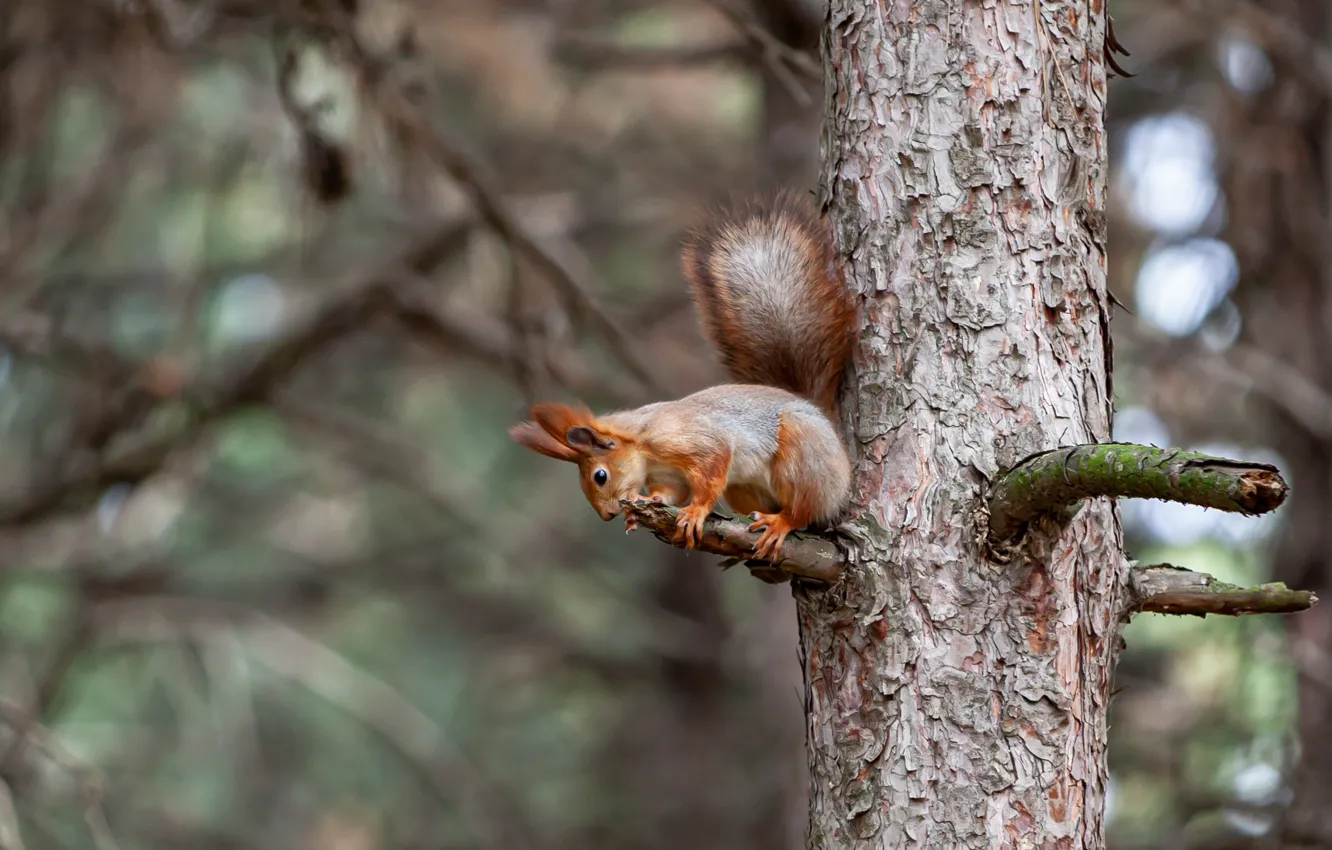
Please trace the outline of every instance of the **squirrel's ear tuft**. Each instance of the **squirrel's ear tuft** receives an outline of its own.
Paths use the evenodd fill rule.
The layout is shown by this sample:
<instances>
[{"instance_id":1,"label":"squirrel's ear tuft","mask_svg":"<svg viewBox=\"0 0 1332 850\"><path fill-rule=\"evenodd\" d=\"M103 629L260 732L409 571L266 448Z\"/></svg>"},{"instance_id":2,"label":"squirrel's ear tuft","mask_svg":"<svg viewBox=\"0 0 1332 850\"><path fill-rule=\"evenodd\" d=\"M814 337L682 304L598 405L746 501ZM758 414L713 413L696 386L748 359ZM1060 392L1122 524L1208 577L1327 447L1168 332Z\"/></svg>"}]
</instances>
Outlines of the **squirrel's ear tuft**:
<instances>
[{"instance_id":1,"label":"squirrel's ear tuft","mask_svg":"<svg viewBox=\"0 0 1332 850\"><path fill-rule=\"evenodd\" d=\"M600 434L590 427L585 425L578 425L569 429L565 435L565 441L568 445L594 454L612 450L616 447L615 441Z\"/></svg>"},{"instance_id":2,"label":"squirrel's ear tuft","mask_svg":"<svg viewBox=\"0 0 1332 850\"><path fill-rule=\"evenodd\" d=\"M614 449L617 444L613 439L599 431L595 426L595 419L590 410L582 406L574 407L562 404L536 404L532 409L533 420L551 439L578 454L597 454Z\"/></svg>"},{"instance_id":3,"label":"squirrel's ear tuft","mask_svg":"<svg viewBox=\"0 0 1332 850\"><path fill-rule=\"evenodd\" d=\"M552 437L561 442L565 441L566 434L572 427L591 425L594 418L589 410L580 406L576 408L568 405L556 403L541 403L533 406L531 410L532 419Z\"/></svg>"},{"instance_id":4,"label":"squirrel's ear tuft","mask_svg":"<svg viewBox=\"0 0 1332 850\"><path fill-rule=\"evenodd\" d=\"M535 422L524 422L509 429L508 433L514 441L535 452L558 460L576 462L580 452L554 438Z\"/></svg>"}]
</instances>

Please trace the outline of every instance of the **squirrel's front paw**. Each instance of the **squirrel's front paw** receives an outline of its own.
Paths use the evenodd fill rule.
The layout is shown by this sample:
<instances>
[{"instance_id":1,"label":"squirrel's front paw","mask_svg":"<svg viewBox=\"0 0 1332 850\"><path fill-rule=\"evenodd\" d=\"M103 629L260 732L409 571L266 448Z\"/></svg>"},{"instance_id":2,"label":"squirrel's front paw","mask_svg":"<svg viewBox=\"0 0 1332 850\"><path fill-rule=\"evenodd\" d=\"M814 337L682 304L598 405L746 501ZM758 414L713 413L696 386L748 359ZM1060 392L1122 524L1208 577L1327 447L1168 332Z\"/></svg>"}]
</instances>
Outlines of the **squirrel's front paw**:
<instances>
[{"instance_id":1,"label":"squirrel's front paw","mask_svg":"<svg viewBox=\"0 0 1332 850\"><path fill-rule=\"evenodd\" d=\"M710 511L706 508L692 505L680 510L678 518L674 540L676 544L682 543L686 549L691 549L701 544L703 535L704 523Z\"/></svg>"}]
</instances>

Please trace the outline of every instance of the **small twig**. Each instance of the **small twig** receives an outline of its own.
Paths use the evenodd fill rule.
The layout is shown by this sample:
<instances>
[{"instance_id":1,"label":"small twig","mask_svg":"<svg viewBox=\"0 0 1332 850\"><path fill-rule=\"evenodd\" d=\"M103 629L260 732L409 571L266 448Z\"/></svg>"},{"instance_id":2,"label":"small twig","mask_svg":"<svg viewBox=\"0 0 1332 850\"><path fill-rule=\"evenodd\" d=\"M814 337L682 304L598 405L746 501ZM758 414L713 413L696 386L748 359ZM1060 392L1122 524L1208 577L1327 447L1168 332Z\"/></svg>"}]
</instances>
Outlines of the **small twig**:
<instances>
[{"instance_id":1,"label":"small twig","mask_svg":"<svg viewBox=\"0 0 1332 850\"><path fill-rule=\"evenodd\" d=\"M819 81L823 79L823 69L809 55L786 44L749 17L735 8L729 0L707 0L710 4L731 21L793 98L797 104L807 107L812 104L812 98L793 73L793 69L810 80Z\"/></svg>"},{"instance_id":2,"label":"small twig","mask_svg":"<svg viewBox=\"0 0 1332 850\"><path fill-rule=\"evenodd\" d=\"M655 391L670 394L669 382L662 379L636 342L604 309L592 294L600 288L593 279L592 271L569 246L547 244L524 226L486 176L482 164L449 140L425 118L410 100L391 83L377 85L380 76L362 59L357 68L363 85L375 94L374 104L402 138L419 146L431 160L466 192L482 220L549 281L566 300L602 334L611 348L637 378Z\"/></svg>"},{"instance_id":3,"label":"small twig","mask_svg":"<svg viewBox=\"0 0 1332 850\"><path fill-rule=\"evenodd\" d=\"M1034 455L998 479L989 493L988 504L991 542L1013 541L1033 519L1092 497L1150 498L1186 503L1254 516L1276 509L1284 500L1288 489L1278 470L1272 465L1231 460L1193 452L1129 444L1109 443L1066 447Z\"/></svg>"},{"instance_id":4,"label":"small twig","mask_svg":"<svg viewBox=\"0 0 1332 850\"><path fill-rule=\"evenodd\" d=\"M527 825L512 809L500 811L501 797L493 783L444 733L438 724L392 685L359 668L337 652L273 618L239 606L186 598L146 597L135 601L103 606L97 614L104 631L113 637L141 636L151 639L166 630L183 633L202 643L211 643L220 637L235 638L250 651L250 655L276 673L297 683L375 732L422 774L430 789L445 806L465 806L475 815L477 828L511 847L536 846Z\"/></svg>"},{"instance_id":5,"label":"small twig","mask_svg":"<svg viewBox=\"0 0 1332 850\"><path fill-rule=\"evenodd\" d=\"M1172 339L1142 321L1124 323L1118 329L1155 362L1174 364L1195 364L1208 380L1221 381L1263 398L1298 422L1311 436L1324 440L1332 440L1332 397L1293 364L1272 354L1253 344L1236 343L1221 352L1210 350L1197 339Z\"/></svg>"},{"instance_id":6,"label":"small twig","mask_svg":"<svg viewBox=\"0 0 1332 850\"><path fill-rule=\"evenodd\" d=\"M285 397L274 402L276 410L334 443L347 463L394 482L419 495L444 515L452 517L474 530L483 527L485 514L468 500L463 492L432 473L428 457L417 446L402 439L370 418L313 399Z\"/></svg>"},{"instance_id":7,"label":"small twig","mask_svg":"<svg viewBox=\"0 0 1332 850\"><path fill-rule=\"evenodd\" d=\"M44 757L45 762L67 772L74 781L84 806L84 817L99 850L113 850L118 846L111 831L103 802L103 777L98 769L84 762L59 744L44 726L34 722L30 714L15 703L0 699L0 719L16 731L26 728L25 739ZM4 810L12 805L12 791L4 779L0 777L0 850L22 849L22 843L6 842L4 832L6 819L13 817L13 812ZM11 830L14 836L18 835L18 822L13 819Z\"/></svg>"},{"instance_id":8,"label":"small twig","mask_svg":"<svg viewBox=\"0 0 1332 850\"><path fill-rule=\"evenodd\" d=\"M1230 347L1223 360L1249 379L1247 383L1251 391L1265 397L1297 420L1310 434L1325 440L1332 440L1332 397L1297 368L1255 346L1240 343Z\"/></svg>"},{"instance_id":9,"label":"small twig","mask_svg":"<svg viewBox=\"0 0 1332 850\"><path fill-rule=\"evenodd\" d=\"M1251 614L1271 614L1290 613L1307 610L1319 602L1311 591L1290 590L1284 583L1270 583L1246 588L1225 583L1209 575L1166 564L1132 569L1130 611L1167 614L1205 616L1209 614L1232 616Z\"/></svg>"},{"instance_id":10,"label":"small twig","mask_svg":"<svg viewBox=\"0 0 1332 850\"><path fill-rule=\"evenodd\" d=\"M730 0L707 0L710 4L730 20L740 31L743 36L764 53L777 57L812 80L821 80L823 76L823 69L810 55L783 42L747 15L736 8Z\"/></svg>"},{"instance_id":11,"label":"small twig","mask_svg":"<svg viewBox=\"0 0 1332 850\"><path fill-rule=\"evenodd\" d=\"M55 703L65 685L69 672L94 636L93 624L85 600L80 600L63 637L53 652L53 656L39 682L33 704L25 713L22 721L14 725L13 738L0 756L0 780L8 777L23 755L30 736L40 730L44 719Z\"/></svg>"},{"instance_id":12,"label":"small twig","mask_svg":"<svg viewBox=\"0 0 1332 850\"><path fill-rule=\"evenodd\" d=\"M1130 78L1136 76L1124 70L1118 62L1115 55L1117 53L1127 57L1132 54L1120 43L1114 32L1113 20L1109 8L1109 0L1104 3L1105 31L1102 53L1103 61L1109 70L1108 76L1118 75L1122 77Z\"/></svg>"},{"instance_id":13,"label":"small twig","mask_svg":"<svg viewBox=\"0 0 1332 850\"><path fill-rule=\"evenodd\" d=\"M505 272L506 285L504 315L508 331L515 336L516 341L507 359L521 396L529 406L536 402L538 365L539 360L536 356L533 343L535 335L526 327L525 314L526 289L522 266L511 252L507 254L507 266Z\"/></svg>"},{"instance_id":14,"label":"small twig","mask_svg":"<svg viewBox=\"0 0 1332 850\"><path fill-rule=\"evenodd\" d=\"M430 291L416 281L406 280L399 283L388 295L387 313L422 344L450 353L461 352L500 369L511 369L515 360L524 358L523 340L510 328L490 316L454 308L446 311L437 307ZM551 355L547 368L558 383L581 397L607 396L619 403L637 403L645 400L644 390L637 382L625 378L621 373L609 371L592 371L571 353L566 355Z\"/></svg>"}]
</instances>

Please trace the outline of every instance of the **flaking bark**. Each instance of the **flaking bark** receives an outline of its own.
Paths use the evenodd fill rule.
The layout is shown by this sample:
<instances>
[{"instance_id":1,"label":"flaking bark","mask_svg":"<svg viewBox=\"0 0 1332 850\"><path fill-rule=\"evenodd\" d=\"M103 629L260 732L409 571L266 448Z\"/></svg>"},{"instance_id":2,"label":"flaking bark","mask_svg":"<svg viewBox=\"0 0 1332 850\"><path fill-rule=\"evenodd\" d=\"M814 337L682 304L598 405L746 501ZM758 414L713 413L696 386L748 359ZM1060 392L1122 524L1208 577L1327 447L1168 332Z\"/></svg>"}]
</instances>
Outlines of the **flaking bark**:
<instances>
[{"instance_id":1,"label":"flaking bark","mask_svg":"<svg viewBox=\"0 0 1332 850\"><path fill-rule=\"evenodd\" d=\"M1103 848L1106 726L1110 671L1127 594L1128 569L1115 508L1109 500L1092 500L1066 525L1027 533L1027 559L1001 568L982 556L987 529L976 513L991 479L1038 451L1110 439L1111 399L1105 253L1104 15L1100 5L1066 0L975 2L952 0L883 4L864 0L831 0L825 46L831 81L823 189L849 282L863 298L863 325L844 406L857 454L857 508L845 577L827 589L796 586L806 684L811 791L810 848L1061 848Z\"/></svg>"}]
</instances>

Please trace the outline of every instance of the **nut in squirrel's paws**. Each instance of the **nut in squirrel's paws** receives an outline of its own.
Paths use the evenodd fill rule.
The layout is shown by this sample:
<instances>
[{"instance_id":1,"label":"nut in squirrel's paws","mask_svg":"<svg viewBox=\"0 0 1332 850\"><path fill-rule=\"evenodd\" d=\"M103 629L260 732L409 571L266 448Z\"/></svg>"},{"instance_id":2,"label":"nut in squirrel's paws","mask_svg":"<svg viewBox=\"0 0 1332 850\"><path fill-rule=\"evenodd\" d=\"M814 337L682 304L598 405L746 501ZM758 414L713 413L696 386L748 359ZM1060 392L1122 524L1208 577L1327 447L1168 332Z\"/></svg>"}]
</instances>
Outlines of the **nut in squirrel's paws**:
<instances>
[{"instance_id":1,"label":"nut in squirrel's paws","mask_svg":"<svg viewBox=\"0 0 1332 850\"><path fill-rule=\"evenodd\" d=\"M747 528L751 533L764 529L763 533L755 544L755 553L760 558L771 562L775 560L785 539L790 532L796 530L782 513L768 514L756 512L749 515L754 522Z\"/></svg>"},{"instance_id":2,"label":"nut in squirrel's paws","mask_svg":"<svg viewBox=\"0 0 1332 850\"><path fill-rule=\"evenodd\" d=\"M676 533L672 541L678 544L682 543L686 549L691 549L701 544L703 535L704 523L710 512L707 508L691 505L680 510L677 522Z\"/></svg>"}]
</instances>

